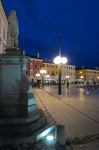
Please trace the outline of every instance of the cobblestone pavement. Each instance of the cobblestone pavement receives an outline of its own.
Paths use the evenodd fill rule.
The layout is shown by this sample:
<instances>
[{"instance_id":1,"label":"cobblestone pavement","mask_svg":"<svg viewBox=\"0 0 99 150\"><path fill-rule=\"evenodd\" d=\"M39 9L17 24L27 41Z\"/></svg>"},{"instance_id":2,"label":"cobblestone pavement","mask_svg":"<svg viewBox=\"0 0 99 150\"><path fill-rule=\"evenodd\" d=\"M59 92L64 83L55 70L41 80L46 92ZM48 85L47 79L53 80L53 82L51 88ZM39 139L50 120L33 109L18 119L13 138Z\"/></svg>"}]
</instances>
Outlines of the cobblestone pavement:
<instances>
[{"instance_id":1,"label":"cobblestone pavement","mask_svg":"<svg viewBox=\"0 0 99 150\"><path fill-rule=\"evenodd\" d=\"M43 89L35 89L36 97L38 105L41 108L45 111L47 111L51 117L52 120L57 124L62 124L64 125L66 130L66 134L67 138L72 139L71 141L72 141L76 148L78 150L77 148L83 149L86 150L88 149L88 144L83 145L85 144L83 143L91 143L93 137L93 142L95 142L98 144L94 144L94 150L97 150L97 146L99 150L99 143L98 145L99 139L99 114L99 98L98 94L94 94L94 92L99 93L97 88L97 92L95 91L90 91L90 94L87 94L84 90L84 89L71 88L68 92L65 87L62 87L62 95L60 98L57 94L57 87L53 86L49 87L46 87ZM97 138L94 137L97 135ZM78 141L78 145L77 143Z\"/></svg>"}]
</instances>

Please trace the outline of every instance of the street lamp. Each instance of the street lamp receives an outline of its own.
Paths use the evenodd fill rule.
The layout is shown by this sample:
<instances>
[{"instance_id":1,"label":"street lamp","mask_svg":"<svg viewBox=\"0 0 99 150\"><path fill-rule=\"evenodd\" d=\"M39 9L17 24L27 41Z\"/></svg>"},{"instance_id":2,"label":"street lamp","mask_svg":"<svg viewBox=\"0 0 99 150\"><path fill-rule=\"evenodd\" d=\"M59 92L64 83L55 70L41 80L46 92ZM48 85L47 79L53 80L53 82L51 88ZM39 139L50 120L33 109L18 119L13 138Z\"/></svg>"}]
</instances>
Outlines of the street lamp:
<instances>
[{"instance_id":1,"label":"street lamp","mask_svg":"<svg viewBox=\"0 0 99 150\"><path fill-rule=\"evenodd\" d=\"M36 86L40 88L40 74L38 72L36 75L37 84L38 85Z\"/></svg>"},{"instance_id":2,"label":"street lamp","mask_svg":"<svg viewBox=\"0 0 99 150\"><path fill-rule=\"evenodd\" d=\"M40 73L39 75L37 72L36 77L40 77Z\"/></svg>"},{"instance_id":3,"label":"street lamp","mask_svg":"<svg viewBox=\"0 0 99 150\"><path fill-rule=\"evenodd\" d=\"M83 77L85 76L80 76L81 79L85 78Z\"/></svg>"},{"instance_id":4,"label":"street lamp","mask_svg":"<svg viewBox=\"0 0 99 150\"><path fill-rule=\"evenodd\" d=\"M40 70L41 75L42 73L42 88L44 85L44 74L46 74L46 70L42 69L43 70Z\"/></svg>"},{"instance_id":5,"label":"street lamp","mask_svg":"<svg viewBox=\"0 0 99 150\"><path fill-rule=\"evenodd\" d=\"M99 76L96 78L99 79Z\"/></svg>"},{"instance_id":6,"label":"street lamp","mask_svg":"<svg viewBox=\"0 0 99 150\"><path fill-rule=\"evenodd\" d=\"M53 141L54 140L54 136L53 135L49 135L45 138L49 141Z\"/></svg>"},{"instance_id":7,"label":"street lamp","mask_svg":"<svg viewBox=\"0 0 99 150\"><path fill-rule=\"evenodd\" d=\"M67 74L66 79L69 79L69 75L68 76Z\"/></svg>"},{"instance_id":8,"label":"street lamp","mask_svg":"<svg viewBox=\"0 0 99 150\"><path fill-rule=\"evenodd\" d=\"M58 90L58 94L61 95L61 66L62 64L66 64L67 62L67 58L65 57L58 56L54 59L54 63L59 65L59 77Z\"/></svg>"},{"instance_id":9,"label":"street lamp","mask_svg":"<svg viewBox=\"0 0 99 150\"><path fill-rule=\"evenodd\" d=\"M46 74L46 78L49 78L51 76L47 75Z\"/></svg>"}]
</instances>

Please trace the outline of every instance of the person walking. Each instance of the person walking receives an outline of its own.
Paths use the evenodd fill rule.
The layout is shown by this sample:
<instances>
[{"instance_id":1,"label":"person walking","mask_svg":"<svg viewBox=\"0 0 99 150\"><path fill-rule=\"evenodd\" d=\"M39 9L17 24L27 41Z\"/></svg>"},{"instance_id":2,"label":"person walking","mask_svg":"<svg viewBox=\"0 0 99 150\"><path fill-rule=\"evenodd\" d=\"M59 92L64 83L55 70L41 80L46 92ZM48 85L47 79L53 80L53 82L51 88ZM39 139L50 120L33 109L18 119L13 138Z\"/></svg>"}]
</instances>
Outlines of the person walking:
<instances>
[{"instance_id":1,"label":"person walking","mask_svg":"<svg viewBox=\"0 0 99 150\"><path fill-rule=\"evenodd\" d=\"M67 89L71 88L70 87L70 84L68 80L67 82Z\"/></svg>"}]
</instances>

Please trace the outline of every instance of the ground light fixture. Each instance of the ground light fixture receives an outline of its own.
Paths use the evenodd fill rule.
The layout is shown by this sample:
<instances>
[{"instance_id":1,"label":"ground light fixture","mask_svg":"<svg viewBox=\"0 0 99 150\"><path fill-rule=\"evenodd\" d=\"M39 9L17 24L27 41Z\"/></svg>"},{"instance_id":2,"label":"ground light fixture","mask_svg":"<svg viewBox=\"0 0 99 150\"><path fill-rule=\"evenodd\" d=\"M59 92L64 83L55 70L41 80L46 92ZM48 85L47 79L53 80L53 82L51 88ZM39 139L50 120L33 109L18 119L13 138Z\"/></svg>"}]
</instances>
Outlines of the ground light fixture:
<instances>
[{"instance_id":1,"label":"ground light fixture","mask_svg":"<svg viewBox=\"0 0 99 150\"><path fill-rule=\"evenodd\" d=\"M45 130L38 134L36 139L38 140L36 141L39 141L44 138L46 137L47 139L47 136L52 135L51 131L52 132L56 130L56 126L55 125L51 125L53 126L50 126L46 129Z\"/></svg>"},{"instance_id":2,"label":"ground light fixture","mask_svg":"<svg viewBox=\"0 0 99 150\"><path fill-rule=\"evenodd\" d=\"M66 140L65 131L65 127L62 125L52 125L50 126L49 124L49 127L45 129L44 129L36 136L36 140L39 144L39 142L43 142L45 146L46 145L49 147L47 148L51 148L52 146L52 150L54 145L55 147L55 149L60 150L64 150L64 149L66 146Z\"/></svg>"},{"instance_id":3,"label":"ground light fixture","mask_svg":"<svg viewBox=\"0 0 99 150\"><path fill-rule=\"evenodd\" d=\"M45 138L49 141L53 141L55 139L53 135L49 135Z\"/></svg>"}]
</instances>

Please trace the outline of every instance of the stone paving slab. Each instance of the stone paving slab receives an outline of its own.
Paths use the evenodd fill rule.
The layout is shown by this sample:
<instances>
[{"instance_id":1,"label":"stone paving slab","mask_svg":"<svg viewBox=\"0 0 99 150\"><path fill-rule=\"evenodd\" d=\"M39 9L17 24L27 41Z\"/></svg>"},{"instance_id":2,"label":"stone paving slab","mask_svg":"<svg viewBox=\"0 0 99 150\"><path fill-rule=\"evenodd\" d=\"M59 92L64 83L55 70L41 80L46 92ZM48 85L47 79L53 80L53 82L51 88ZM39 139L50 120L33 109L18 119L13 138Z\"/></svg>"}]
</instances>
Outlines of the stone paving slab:
<instances>
[{"instance_id":1,"label":"stone paving slab","mask_svg":"<svg viewBox=\"0 0 99 150\"><path fill-rule=\"evenodd\" d=\"M63 101L67 104L68 104L73 107L82 112L83 112L89 116L93 118L99 122L99 115L97 115L99 112L99 97L98 95L94 96L96 95L87 95L83 93L82 94L82 89L80 90L81 92L79 93L75 92L75 96L73 97L72 97L73 95L66 96L64 93L66 93L63 91L67 89L64 89L63 85L62 88L63 86L62 91L62 95L63 93L62 98L62 99L66 101ZM55 88L55 86L50 87L52 88L46 87L45 90L46 90L52 94L54 94L54 96L58 97L57 92L57 88ZM72 89L75 90L79 90L77 89Z\"/></svg>"},{"instance_id":2,"label":"stone paving slab","mask_svg":"<svg viewBox=\"0 0 99 150\"><path fill-rule=\"evenodd\" d=\"M44 104L48 111L53 117L57 124L61 124L65 125L66 131L67 136L72 137L80 136L84 136L92 134L96 134L99 133L99 124L84 115L73 109L64 104L64 102L60 100L58 100L54 97L45 92L46 91L40 90L36 90L41 99L41 100Z\"/></svg>"},{"instance_id":3,"label":"stone paving slab","mask_svg":"<svg viewBox=\"0 0 99 150\"><path fill-rule=\"evenodd\" d=\"M87 143L89 144L78 145L74 146L73 144L73 150L99 150L99 143Z\"/></svg>"}]
</instances>

